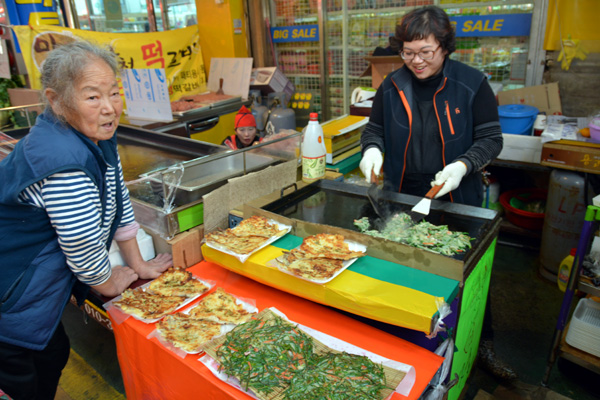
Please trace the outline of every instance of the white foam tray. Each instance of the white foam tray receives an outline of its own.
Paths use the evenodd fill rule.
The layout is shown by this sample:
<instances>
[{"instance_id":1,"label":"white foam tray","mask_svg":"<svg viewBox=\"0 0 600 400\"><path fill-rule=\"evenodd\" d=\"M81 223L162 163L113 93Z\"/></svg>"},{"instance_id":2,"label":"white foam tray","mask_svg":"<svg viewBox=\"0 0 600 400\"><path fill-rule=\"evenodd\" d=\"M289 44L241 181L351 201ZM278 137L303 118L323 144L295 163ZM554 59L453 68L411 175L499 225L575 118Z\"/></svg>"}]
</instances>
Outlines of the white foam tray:
<instances>
[{"instance_id":1,"label":"white foam tray","mask_svg":"<svg viewBox=\"0 0 600 400\"><path fill-rule=\"evenodd\" d=\"M588 298L585 298L580 300L573 314L568 331L564 340L570 345L600 358L600 303Z\"/></svg>"}]
</instances>

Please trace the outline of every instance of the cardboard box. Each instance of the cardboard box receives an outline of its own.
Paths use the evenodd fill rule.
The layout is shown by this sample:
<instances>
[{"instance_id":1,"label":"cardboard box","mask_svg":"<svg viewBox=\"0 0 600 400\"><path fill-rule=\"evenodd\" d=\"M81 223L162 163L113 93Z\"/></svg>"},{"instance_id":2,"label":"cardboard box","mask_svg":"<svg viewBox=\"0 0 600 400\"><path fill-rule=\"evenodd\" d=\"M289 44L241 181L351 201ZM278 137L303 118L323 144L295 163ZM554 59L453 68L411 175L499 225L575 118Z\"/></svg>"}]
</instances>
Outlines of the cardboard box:
<instances>
[{"instance_id":1,"label":"cardboard box","mask_svg":"<svg viewBox=\"0 0 600 400\"><path fill-rule=\"evenodd\" d=\"M554 115L552 114L562 115L562 110L561 101L559 93L558 82L548 84L526 87L521 89L517 89L505 91L500 91L498 94L498 105L517 104L523 104L536 107L540 112L544 112L548 115Z\"/></svg>"},{"instance_id":2,"label":"cardboard box","mask_svg":"<svg viewBox=\"0 0 600 400\"><path fill-rule=\"evenodd\" d=\"M11 105L12 106L21 106L34 105L42 103L42 94L40 90L29 89L25 88L11 88L7 89ZM31 106L33 107L24 108L23 112L27 111L33 115L33 113L42 114L44 106Z\"/></svg>"},{"instance_id":3,"label":"cardboard box","mask_svg":"<svg viewBox=\"0 0 600 400\"><path fill-rule=\"evenodd\" d=\"M552 142L543 144L541 164L546 166L596 174L600 173L600 148L584 146L562 144L555 142Z\"/></svg>"},{"instance_id":4,"label":"cardboard box","mask_svg":"<svg viewBox=\"0 0 600 400\"><path fill-rule=\"evenodd\" d=\"M173 258L173 265L176 267L188 268L202 261L203 259L201 248L202 240L204 236L204 229L203 225L198 226L176 235L171 239L167 240L147 226L141 225L148 235L152 237L152 240L156 254L165 253L170 253Z\"/></svg>"},{"instance_id":5,"label":"cardboard box","mask_svg":"<svg viewBox=\"0 0 600 400\"><path fill-rule=\"evenodd\" d=\"M542 146L541 138L537 136L531 136L511 134L503 134L503 149L497 158L503 160L518 161L532 163L540 163L541 160Z\"/></svg>"},{"instance_id":6,"label":"cardboard box","mask_svg":"<svg viewBox=\"0 0 600 400\"><path fill-rule=\"evenodd\" d=\"M289 99L295 93L295 87L293 83L289 81L289 80L279 68L275 67L264 67L262 68L256 68L252 69L250 80L250 89L260 90L264 94L275 92L283 92L289 95Z\"/></svg>"},{"instance_id":7,"label":"cardboard box","mask_svg":"<svg viewBox=\"0 0 600 400\"><path fill-rule=\"evenodd\" d=\"M363 73L360 77L371 75L372 79L372 87L377 89L384 79L388 74L403 66L404 62L400 56L368 56L364 59L371 63L368 68Z\"/></svg>"}]
</instances>

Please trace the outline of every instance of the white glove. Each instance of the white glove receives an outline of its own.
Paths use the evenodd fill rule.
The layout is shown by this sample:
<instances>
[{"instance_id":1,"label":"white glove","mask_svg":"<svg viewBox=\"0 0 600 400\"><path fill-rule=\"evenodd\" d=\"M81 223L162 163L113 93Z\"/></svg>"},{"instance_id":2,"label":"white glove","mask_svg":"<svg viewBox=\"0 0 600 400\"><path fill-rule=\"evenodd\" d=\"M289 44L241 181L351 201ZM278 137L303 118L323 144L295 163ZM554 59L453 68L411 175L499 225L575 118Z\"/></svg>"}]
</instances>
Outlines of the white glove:
<instances>
[{"instance_id":1,"label":"white glove","mask_svg":"<svg viewBox=\"0 0 600 400\"><path fill-rule=\"evenodd\" d=\"M461 161L456 161L456 162L449 164L441 171L436 174L434 181L431 182L431 187L443 184L444 185L437 194L434 198L438 198L459 187L459 185L462 179L467 172L467 168L466 164Z\"/></svg>"},{"instance_id":2,"label":"white glove","mask_svg":"<svg viewBox=\"0 0 600 400\"><path fill-rule=\"evenodd\" d=\"M376 176L380 175L383 159L381 151L376 147L370 147L365 151L360 163L359 167L365 177L367 182L371 184L371 173L374 172Z\"/></svg>"}]
</instances>

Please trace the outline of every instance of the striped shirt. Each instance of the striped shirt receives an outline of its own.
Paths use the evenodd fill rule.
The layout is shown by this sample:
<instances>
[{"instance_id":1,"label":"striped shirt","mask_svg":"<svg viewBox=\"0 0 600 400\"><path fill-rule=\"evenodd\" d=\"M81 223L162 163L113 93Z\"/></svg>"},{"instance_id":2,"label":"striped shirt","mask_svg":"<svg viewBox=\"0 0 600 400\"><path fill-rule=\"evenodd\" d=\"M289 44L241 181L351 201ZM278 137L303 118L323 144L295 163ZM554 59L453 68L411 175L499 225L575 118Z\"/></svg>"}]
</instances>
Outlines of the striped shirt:
<instances>
[{"instance_id":1,"label":"striped shirt","mask_svg":"<svg viewBox=\"0 0 600 400\"><path fill-rule=\"evenodd\" d=\"M103 213L99 189L83 171L76 170L57 173L29 186L21 192L19 199L28 204L45 209L49 217L51 224L56 231L59 245L66 257L68 266L81 282L90 285L102 284L110 278L111 271L106 244L109 236L110 228L117 212L116 195L116 168L109 165L104 177L107 191L107 203ZM130 201L128 190L124 183L121 164L119 159L118 171L123 197L123 214L118 227L136 223Z\"/></svg>"}]
</instances>

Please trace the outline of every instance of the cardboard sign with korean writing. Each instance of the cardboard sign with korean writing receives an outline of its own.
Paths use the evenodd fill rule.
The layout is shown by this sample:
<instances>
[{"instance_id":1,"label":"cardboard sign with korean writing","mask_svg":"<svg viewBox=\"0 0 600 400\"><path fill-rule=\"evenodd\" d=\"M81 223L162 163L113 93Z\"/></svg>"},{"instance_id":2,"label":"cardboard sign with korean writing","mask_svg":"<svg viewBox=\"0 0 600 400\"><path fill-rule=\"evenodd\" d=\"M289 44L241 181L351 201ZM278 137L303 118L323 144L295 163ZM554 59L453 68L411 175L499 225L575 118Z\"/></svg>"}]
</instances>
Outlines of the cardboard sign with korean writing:
<instances>
[{"instance_id":1,"label":"cardboard sign with korean writing","mask_svg":"<svg viewBox=\"0 0 600 400\"><path fill-rule=\"evenodd\" d=\"M87 31L48 25L31 25L27 26L14 26L13 29L17 36L33 89L41 89L39 68L48 53L59 45L81 39L110 46L116 52L121 69L164 69L169 92L170 100L175 101L185 95L193 95L206 91L206 73L199 42L199 34L197 25L175 30L160 32L136 33L112 33Z\"/></svg>"},{"instance_id":2,"label":"cardboard sign with korean writing","mask_svg":"<svg viewBox=\"0 0 600 400\"><path fill-rule=\"evenodd\" d=\"M164 69L125 69L121 75L126 104L127 113L129 117L136 118L159 121L170 121L173 119Z\"/></svg>"}]
</instances>

